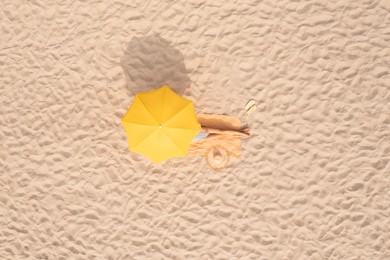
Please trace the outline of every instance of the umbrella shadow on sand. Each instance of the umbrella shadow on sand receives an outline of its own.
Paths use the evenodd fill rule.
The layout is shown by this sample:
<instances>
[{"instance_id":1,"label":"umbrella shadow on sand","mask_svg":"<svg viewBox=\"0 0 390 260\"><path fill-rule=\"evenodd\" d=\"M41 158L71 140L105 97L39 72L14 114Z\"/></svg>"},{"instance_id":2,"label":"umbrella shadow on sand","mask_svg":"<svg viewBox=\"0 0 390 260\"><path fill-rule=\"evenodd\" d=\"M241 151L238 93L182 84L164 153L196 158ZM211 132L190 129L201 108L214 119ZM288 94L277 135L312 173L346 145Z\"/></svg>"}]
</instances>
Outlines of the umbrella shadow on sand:
<instances>
[{"instance_id":1,"label":"umbrella shadow on sand","mask_svg":"<svg viewBox=\"0 0 390 260\"><path fill-rule=\"evenodd\" d=\"M187 74L187 70L185 66L183 54L177 49L171 46L169 42L158 35L153 35L146 37L134 37L128 45L127 49L122 57L120 62L126 77L127 86L129 87L132 94L139 92L153 90L165 85L167 85L178 94L183 95L184 91L190 87L191 81Z\"/></svg>"}]
</instances>

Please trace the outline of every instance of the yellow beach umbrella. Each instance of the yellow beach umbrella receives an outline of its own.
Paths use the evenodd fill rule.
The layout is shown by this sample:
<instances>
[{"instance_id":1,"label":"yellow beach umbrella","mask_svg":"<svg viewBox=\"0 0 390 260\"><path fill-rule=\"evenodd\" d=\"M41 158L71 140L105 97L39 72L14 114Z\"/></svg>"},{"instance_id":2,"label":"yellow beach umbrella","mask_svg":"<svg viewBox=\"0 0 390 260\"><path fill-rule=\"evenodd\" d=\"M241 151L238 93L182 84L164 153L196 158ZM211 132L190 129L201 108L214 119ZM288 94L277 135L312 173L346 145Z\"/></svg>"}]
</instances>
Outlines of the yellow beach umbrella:
<instances>
[{"instance_id":1,"label":"yellow beach umbrella","mask_svg":"<svg viewBox=\"0 0 390 260\"><path fill-rule=\"evenodd\" d=\"M122 123L127 133L129 150L140 153L151 159L153 162L158 163L164 160L175 157L180 157L186 155L190 144L194 138L200 131L200 125L197 120L194 110L194 106L192 102L180 96L174 92L166 85L156 90L136 94L133 102L127 112L122 119Z\"/></svg>"}]
</instances>

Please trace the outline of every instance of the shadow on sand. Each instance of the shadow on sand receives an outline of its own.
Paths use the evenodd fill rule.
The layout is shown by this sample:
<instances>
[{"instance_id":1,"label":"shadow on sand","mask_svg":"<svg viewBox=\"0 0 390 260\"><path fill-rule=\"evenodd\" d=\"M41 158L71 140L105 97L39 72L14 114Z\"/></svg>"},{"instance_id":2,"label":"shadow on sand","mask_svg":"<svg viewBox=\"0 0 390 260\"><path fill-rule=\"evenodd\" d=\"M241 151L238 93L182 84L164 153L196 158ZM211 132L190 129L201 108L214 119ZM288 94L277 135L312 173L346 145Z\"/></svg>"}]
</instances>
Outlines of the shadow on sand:
<instances>
[{"instance_id":1,"label":"shadow on sand","mask_svg":"<svg viewBox=\"0 0 390 260\"><path fill-rule=\"evenodd\" d=\"M146 37L134 37L130 42L126 51L122 57L120 62L126 76L126 81L131 93L134 95L138 92L156 89L164 85L167 85L178 94L183 95L184 91L190 87L191 82L186 69L183 56L181 52L170 45L170 43L158 35L153 35Z\"/></svg>"}]
</instances>

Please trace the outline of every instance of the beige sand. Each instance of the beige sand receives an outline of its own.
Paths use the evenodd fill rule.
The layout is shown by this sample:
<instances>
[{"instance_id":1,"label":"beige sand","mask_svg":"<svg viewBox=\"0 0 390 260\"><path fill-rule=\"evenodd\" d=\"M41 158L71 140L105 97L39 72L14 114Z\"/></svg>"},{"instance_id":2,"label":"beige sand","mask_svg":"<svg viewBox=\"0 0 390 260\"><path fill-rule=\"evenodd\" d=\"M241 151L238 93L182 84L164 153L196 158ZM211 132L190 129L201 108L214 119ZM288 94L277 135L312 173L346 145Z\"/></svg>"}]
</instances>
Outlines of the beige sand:
<instances>
[{"instance_id":1,"label":"beige sand","mask_svg":"<svg viewBox=\"0 0 390 260\"><path fill-rule=\"evenodd\" d=\"M389 0L353 0L275 1L267 0L115 1L42 1L1 0L0 8L0 259L390 259L390 8ZM125 133L120 122L135 92L154 88L167 83L177 92L195 101L197 113L211 113L237 116L250 125L253 135L244 145L241 159L233 158L229 167L220 173L210 170L202 157L183 157L155 166L141 156L128 151ZM248 116L244 107L251 98L256 101L256 111Z\"/></svg>"}]
</instances>

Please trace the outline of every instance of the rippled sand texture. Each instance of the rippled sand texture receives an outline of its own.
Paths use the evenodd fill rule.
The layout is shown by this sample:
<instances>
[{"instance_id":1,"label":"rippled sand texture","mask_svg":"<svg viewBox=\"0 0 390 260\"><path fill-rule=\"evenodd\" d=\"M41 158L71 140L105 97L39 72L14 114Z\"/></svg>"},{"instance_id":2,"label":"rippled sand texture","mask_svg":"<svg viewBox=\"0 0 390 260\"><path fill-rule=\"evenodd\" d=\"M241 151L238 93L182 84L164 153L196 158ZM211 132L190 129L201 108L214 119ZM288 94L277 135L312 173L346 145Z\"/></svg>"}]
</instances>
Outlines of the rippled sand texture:
<instances>
[{"instance_id":1,"label":"rippled sand texture","mask_svg":"<svg viewBox=\"0 0 390 260\"><path fill-rule=\"evenodd\" d=\"M217 0L166 1L150 0L85 1L1 0L0 5L0 259L361 259L390 259L390 0L327 1ZM195 101L197 112L238 116L251 127L253 136L244 144L242 158L232 158L230 167L222 172L213 172L201 157L185 157L154 165L140 155L128 151L125 132L119 122L137 91L152 89L167 83L179 93ZM247 115L244 105L253 98L258 106L254 114Z\"/></svg>"}]
</instances>

